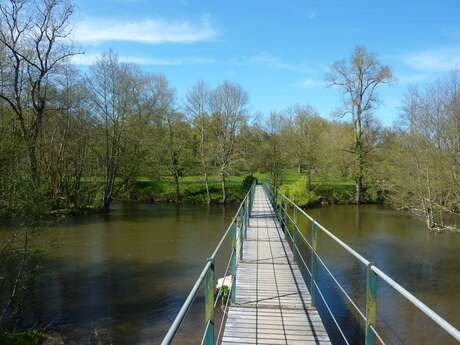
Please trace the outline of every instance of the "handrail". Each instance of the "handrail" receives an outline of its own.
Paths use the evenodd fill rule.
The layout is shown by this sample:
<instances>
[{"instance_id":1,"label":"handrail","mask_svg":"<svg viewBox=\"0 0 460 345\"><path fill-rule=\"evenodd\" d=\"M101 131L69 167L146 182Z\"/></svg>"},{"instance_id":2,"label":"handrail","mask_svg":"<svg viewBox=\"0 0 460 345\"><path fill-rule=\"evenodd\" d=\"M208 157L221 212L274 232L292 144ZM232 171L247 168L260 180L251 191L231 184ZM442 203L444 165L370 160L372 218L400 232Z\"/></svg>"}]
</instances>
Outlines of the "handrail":
<instances>
[{"instance_id":1,"label":"handrail","mask_svg":"<svg viewBox=\"0 0 460 345\"><path fill-rule=\"evenodd\" d=\"M238 209L216 247L207 261L174 320L163 339L160 345L168 345L172 343L190 308L202 284L206 281L205 286L205 327L203 335L203 344L210 345L214 345L214 310L217 305L217 300L215 300L215 282L214 271L215 273L214 263L217 256L224 243L232 233L233 241L232 249L224 275L224 279L230 265L232 266L232 285L230 289L230 293L233 299L235 294L236 284L236 261L237 251L236 247L237 235L237 226L239 229L239 240L243 241L248 218L252 205L256 185L255 180L240 204ZM238 222L243 215L244 217L243 222ZM222 293L218 293L217 298L222 297Z\"/></svg>"},{"instance_id":2,"label":"handrail","mask_svg":"<svg viewBox=\"0 0 460 345\"><path fill-rule=\"evenodd\" d=\"M211 261L208 261L201 272L198 279L197 279L190 292L184 303L178 313L174 321L170 327L161 344L163 345L171 343L178 330L191 306L194 299L211 265Z\"/></svg>"},{"instance_id":3,"label":"handrail","mask_svg":"<svg viewBox=\"0 0 460 345\"><path fill-rule=\"evenodd\" d=\"M383 343L381 336L377 332L375 323L376 313L376 281L375 277L379 277L403 297L410 302L451 336L458 341L460 341L460 331L439 315L407 290L391 278L374 264L365 258L323 226L286 196L282 194L276 194L285 204L285 208L276 200L268 186L264 183L264 188L269 195L275 212L282 211L287 218L285 220L282 213L276 214L281 221L289 230L289 222L291 222L296 230L301 236L302 240L311 248L315 261L317 258L338 285L338 282L332 274L314 248L303 235L300 231L297 222L292 219L289 215L287 207L288 202L296 212L300 212L312 223L312 230L316 228L320 230L344 249L366 267L368 271L367 278L367 288L366 315L364 318L366 321L366 344L375 344L375 336ZM316 287L319 293L322 295L310 269L306 266L312 279L312 283L311 288ZM341 288L341 290L349 300L349 295ZM298 251L297 245L291 235L294 245ZM360 316L365 315L359 309ZM302 260L305 266L307 264Z\"/></svg>"}]
</instances>

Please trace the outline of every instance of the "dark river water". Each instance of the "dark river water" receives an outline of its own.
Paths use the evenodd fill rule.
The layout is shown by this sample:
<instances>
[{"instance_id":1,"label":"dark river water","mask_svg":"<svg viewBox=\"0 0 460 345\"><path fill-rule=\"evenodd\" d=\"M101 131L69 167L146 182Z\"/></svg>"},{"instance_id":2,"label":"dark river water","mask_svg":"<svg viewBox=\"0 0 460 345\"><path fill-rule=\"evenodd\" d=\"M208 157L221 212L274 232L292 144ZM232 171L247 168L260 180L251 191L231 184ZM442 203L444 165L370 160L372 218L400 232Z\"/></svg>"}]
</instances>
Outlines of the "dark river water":
<instances>
[{"instance_id":1,"label":"dark river water","mask_svg":"<svg viewBox=\"0 0 460 345\"><path fill-rule=\"evenodd\" d=\"M121 204L108 216L88 216L37 232L32 237L32 242L43 250L40 273L29 293L24 325L45 327L61 332L66 344L158 344L178 311L200 271L206 258L212 251L233 215L235 208L192 206ZM448 233L428 233L419 219L379 206L334 206L310 210L308 212L364 256L374 262L392 277L455 326L460 328L460 234ZM378 327L388 344L455 344L443 331L390 289L384 282L378 281ZM365 268L324 236L319 234L319 252L343 286L364 310L365 283ZM357 314L353 312L324 270L319 270L319 283L340 323L346 330L346 334L353 344L362 342L362 325ZM203 297L199 294L177 339L177 344L194 344L200 341L203 321ZM320 312L335 343L342 343L323 305L319 304ZM217 261L218 273L223 271L224 257ZM308 237L308 226L305 222L302 229ZM223 254L230 248L226 242Z\"/></svg>"}]
</instances>

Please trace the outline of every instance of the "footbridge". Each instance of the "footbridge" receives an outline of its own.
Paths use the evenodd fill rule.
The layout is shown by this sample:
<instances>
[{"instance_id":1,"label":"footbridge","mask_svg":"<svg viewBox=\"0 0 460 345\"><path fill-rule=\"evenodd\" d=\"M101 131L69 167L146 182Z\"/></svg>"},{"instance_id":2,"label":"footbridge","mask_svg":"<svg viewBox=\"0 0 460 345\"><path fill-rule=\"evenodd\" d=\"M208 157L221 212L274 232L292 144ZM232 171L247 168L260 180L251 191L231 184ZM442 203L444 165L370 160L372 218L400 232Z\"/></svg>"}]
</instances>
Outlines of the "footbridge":
<instances>
[{"instance_id":1,"label":"footbridge","mask_svg":"<svg viewBox=\"0 0 460 345\"><path fill-rule=\"evenodd\" d=\"M311 344L322 345L336 343L353 344L334 313L333 303L320 288L317 277L319 269L329 275L344 299L353 309L363 325L363 338L360 343L368 345L393 343L392 339L385 339L379 331L377 316L377 281L383 281L402 297L417 308L450 337L453 342L460 342L460 332L421 301L368 260L355 251L329 230L324 227L284 195L274 195L269 187L254 184L249 190L216 248L207 261L184 303L162 341L162 345L171 345L198 294L204 293L204 316L202 338L195 341L202 344L245 345ZM367 270L365 286L365 309L361 310L357 303L341 285L317 251L319 232L333 240ZM231 244L226 265L216 268L216 257L224 252L228 240ZM328 318L335 335L334 339L328 334L323 319ZM308 231L301 231L300 216L310 225ZM319 315L317 308L320 303L326 315ZM217 272L221 278L216 280Z\"/></svg>"}]
</instances>

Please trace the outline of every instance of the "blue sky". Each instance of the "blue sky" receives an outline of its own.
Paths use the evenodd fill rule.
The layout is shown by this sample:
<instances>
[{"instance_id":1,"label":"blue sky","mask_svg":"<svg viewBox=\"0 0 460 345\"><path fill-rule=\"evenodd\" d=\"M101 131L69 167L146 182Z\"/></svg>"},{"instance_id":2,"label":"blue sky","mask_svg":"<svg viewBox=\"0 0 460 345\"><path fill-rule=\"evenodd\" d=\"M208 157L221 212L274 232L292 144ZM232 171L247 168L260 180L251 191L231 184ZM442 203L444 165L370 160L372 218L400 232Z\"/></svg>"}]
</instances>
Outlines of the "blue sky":
<instances>
[{"instance_id":1,"label":"blue sky","mask_svg":"<svg viewBox=\"0 0 460 345\"><path fill-rule=\"evenodd\" d=\"M115 50L123 61L139 63L145 70L164 74L176 89L180 99L190 86L199 79L205 80L212 87L226 79L239 83L250 93L250 112L266 114L273 110L282 110L292 104L309 104L326 117L330 117L333 110L341 104L341 94L336 90L325 87L324 78L329 66L338 59L348 58L356 45L363 45L378 55L382 62L393 67L397 83L380 91L382 104L375 113L384 124L390 125L399 115L402 96L409 86L427 83L444 75L451 69L460 68L460 1L299 1L203 1L181 0L154 1L142 0L79 0L76 7L74 38L86 53L73 61L81 65L91 64L100 53L109 49Z\"/></svg>"}]
</instances>

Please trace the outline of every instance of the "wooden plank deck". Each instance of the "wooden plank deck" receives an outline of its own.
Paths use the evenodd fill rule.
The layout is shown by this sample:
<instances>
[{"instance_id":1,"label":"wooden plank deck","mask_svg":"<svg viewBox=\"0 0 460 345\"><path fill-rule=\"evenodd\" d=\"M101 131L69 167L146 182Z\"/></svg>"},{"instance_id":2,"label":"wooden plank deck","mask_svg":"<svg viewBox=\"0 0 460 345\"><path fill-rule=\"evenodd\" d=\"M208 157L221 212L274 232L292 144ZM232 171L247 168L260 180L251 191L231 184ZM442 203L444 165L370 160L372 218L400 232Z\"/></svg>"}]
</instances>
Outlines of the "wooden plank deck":
<instances>
[{"instance_id":1,"label":"wooden plank deck","mask_svg":"<svg viewBox=\"0 0 460 345\"><path fill-rule=\"evenodd\" d=\"M293 259L293 254L262 186L257 186L255 191L254 202L247 232L247 237L243 245L243 257L238 264L236 278L236 302L229 307L226 323L222 340L222 344L227 345L261 344L266 345L291 344L332 344L316 309L310 307L310 294L303 279L300 271Z\"/></svg>"}]
</instances>

